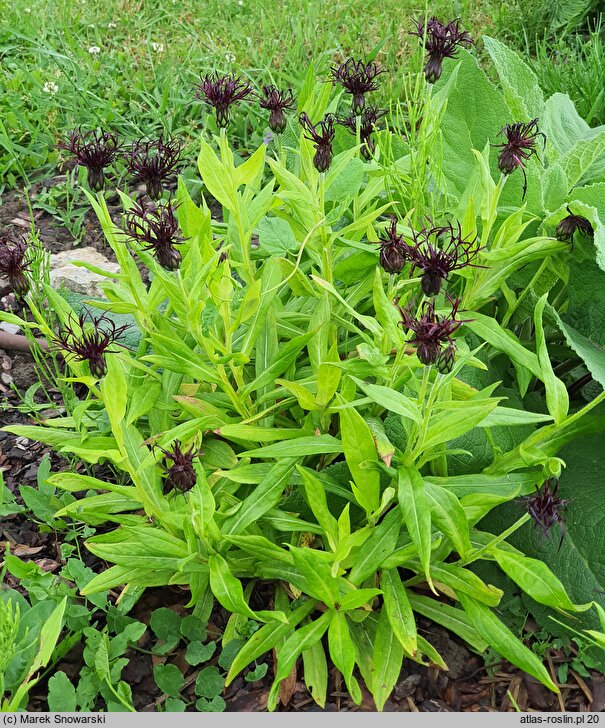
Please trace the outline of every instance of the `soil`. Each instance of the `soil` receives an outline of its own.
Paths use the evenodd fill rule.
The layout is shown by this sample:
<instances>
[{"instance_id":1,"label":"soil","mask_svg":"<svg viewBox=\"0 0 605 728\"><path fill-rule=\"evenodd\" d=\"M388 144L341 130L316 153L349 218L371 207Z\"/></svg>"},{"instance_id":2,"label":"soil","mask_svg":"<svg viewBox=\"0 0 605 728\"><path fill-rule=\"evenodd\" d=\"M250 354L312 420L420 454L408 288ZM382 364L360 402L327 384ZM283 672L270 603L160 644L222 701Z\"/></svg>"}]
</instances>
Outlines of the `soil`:
<instances>
[{"instance_id":1,"label":"soil","mask_svg":"<svg viewBox=\"0 0 605 728\"><path fill-rule=\"evenodd\" d=\"M584 679L570 670L567 684L560 686L562 694L558 698L532 678L504 661L486 666L481 657L471 653L445 630L425 619L419 619L419 629L436 647L450 668L448 672L423 667L406 660L396 686L384 709L392 712L513 711L515 703L524 711L605 711L605 678L595 673ZM140 711L155 711L167 700L153 681L153 666L159 660L177 665L185 675L183 699L195 702L194 684L200 668L187 665L183 646L160 658L134 649L127 651L128 662L122 677L131 685L135 707ZM56 573L63 565L58 534L46 532L32 519L21 514L4 516L0 525L0 549L8 542L11 552L26 561L32 560L45 571ZM0 430L0 466L6 486L20 504L19 485L36 486L38 466L44 455L50 456L53 472L73 467L48 447ZM38 379L31 355L0 350L0 426L32 423L30 416L19 409L20 397ZM247 683L242 675L236 678L223 695L229 712L265 711L269 689L273 678L272 656L267 656L270 667L265 679ZM148 624L152 611L159 607L169 607L185 615L190 592L179 587L148 588L130 615ZM348 696L340 674L332 667L329 682L329 695L325 711L372 711L376 708L368 691L362 687L363 702L356 706ZM72 235L46 212L36 209L34 218L43 245L52 253L72 248ZM305 688L300 669L282 684L280 711L320 711ZM0 211L0 227L15 226L27 232L30 224L29 212L22 192L4 194ZM111 259L111 250L104 244L102 234L92 215L87 215L82 245L91 245ZM74 678L83 666L82 645L77 645L55 667ZM28 708L35 711L46 710L46 679L34 688ZM222 608L216 608L207 631L219 640L228 616ZM553 677L559 663L567 660L562 653L551 649L546 662ZM2 288L0 280L0 308L18 310L18 302ZM87 566L100 572L106 565L82 547L81 552ZM62 409L58 392L51 392L55 403L42 416L57 416ZM149 649L151 637L148 629L137 648ZM8 586L20 589L18 581L8 574L4 580ZM76 469L84 469L83 464L76 464Z\"/></svg>"}]
</instances>

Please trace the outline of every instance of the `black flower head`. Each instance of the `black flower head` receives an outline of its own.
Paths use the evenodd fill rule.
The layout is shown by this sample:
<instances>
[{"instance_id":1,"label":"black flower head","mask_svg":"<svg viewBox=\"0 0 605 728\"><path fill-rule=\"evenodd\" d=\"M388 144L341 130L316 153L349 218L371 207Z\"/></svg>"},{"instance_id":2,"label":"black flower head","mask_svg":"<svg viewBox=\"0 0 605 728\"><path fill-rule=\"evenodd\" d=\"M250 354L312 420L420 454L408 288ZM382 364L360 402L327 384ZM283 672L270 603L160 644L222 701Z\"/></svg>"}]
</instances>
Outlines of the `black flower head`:
<instances>
[{"instance_id":1,"label":"black flower head","mask_svg":"<svg viewBox=\"0 0 605 728\"><path fill-rule=\"evenodd\" d=\"M570 500L561 499L558 495L558 490L559 484L557 478L550 478L543 484L542 489L536 484L536 491L533 495L523 497L528 512L531 516L536 527L541 529L545 537L549 538L551 529L558 523L561 530L561 540L559 546L561 545L564 535L564 525L562 514Z\"/></svg>"},{"instance_id":2,"label":"black flower head","mask_svg":"<svg viewBox=\"0 0 605 728\"><path fill-rule=\"evenodd\" d=\"M360 115L365 107L365 95L370 92L377 90L380 85L376 78L385 71L374 61L367 63L362 60L348 59L347 61L331 69L331 76L334 84L338 83L342 85L347 93L352 94L352 111L354 115Z\"/></svg>"},{"instance_id":3,"label":"black flower head","mask_svg":"<svg viewBox=\"0 0 605 728\"><path fill-rule=\"evenodd\" d=\"M460 303L459 299L455 301L448 296L452 309L448 316L436 314L434 301L424 303L419 317L413 311L413 303L406 308L396 305L402 317L401 326L412 331L416 335L408 342L416 345L416 351L418 358L422 364L427 365L437 363L441 369L450 369L454 361L456 347L451 337L463 323L469 320L457 320L456 317Z\"/></svg>"},{"instance_id":4,"label":"black flower head","mask_svg":"<svg viewBox=\"0 0 605 728\"><path fill-rule=\"evenodd\" d=\"M523 171L524 181L522 200L527 192L527 178L524 163L537 153L536 147L538 135L542 137L545 146L546 140L545 135L539 131L537 118L527 122L518 122L504 127L499 134L504 134L507 142L495 146L501 149L498 159L498 167L503 174L509 174L519 168Z\"/></svg>"},{"instance_id":5,"label":"black flower head","mask_svg":"<svg viewBox=\"0 0 605 728\"><path fill-rule=\"evenodd\" d=\"M315 149L316 150L313 161L316 168L319 172L324 172L330 167L332 160L332 144L335 134L334 126L335 118L332 114L327 114L323 120L314 125L311 121L307 114L304 111L299 117L299 122L306 133L305 138L314 143Z\"/></svg>"},{"instance_id":6,"label":"black flower head","mask_svg":"<svg viewBox=\"0 0 605 728\"><path fill-rule=\"evenodd\" d=\"M105 375L106 371L105 353L112 353L108 348L117 340L121 334L129 328L130 323L116 328L115 322L104 314L98 317L93 316L88 310L78 315L77 330L74 329L74 322L70 315L69 324L64 324L60 330L55 336L53 344L55 348L60 349L75 356L76 361L88 361L91 375L99 379Z\"/></svg>"},{"instance_id":7,"label":"black flower head","mask_svg":"<svg viewBox=\"0 0 605 728\"><path fill-rule=\"evenodd\" d=\"M189 491L196 483L197 477L193 464L193 460L203 454L193 445L189 450L183 450L180 442L177 439L172 445L172 450L166 450L158 446L165 458L173 463L169 466L161 465L167 475L165 483L168 489L177 489L181 491Z\"/></svg>"},{"instance_id":8,"label":"black flower head","mask_svg":"<svg viewBox=\"0 0 605 728\"><path fill-rule=\"evenodd\" d=\"M441 227L424 228L418 232L413 231L413 245L406 246L406 254L412 265L412 270L419 269L423 271L421 279L421 286L423 293L427 296L436 296L440 291L443 283L448 280L449 274L453 271L468 267L481 267L472 262L481 249L476 243L476 237L472 239L464 239L459 222L456 229L451 224Z\"/></svg>"},{"instance_id":9,"label":"black flower head","mask_svg":"<svg viewBox=\"0 0 605 728\"><path fill-rule=\"evenodd\" d=\"M244 99L252 93L252 88L248 82L231 74L222 76L215 72L202 77L201 82L197 87L196 96L215 109L218 128L226 128L229 122L229 112L232 105Z\"/></svg>"},{"instance_id":10,"label":"black flower head","mask_svg":"<svg viewBox=\"0 0 605 728\"><path fill-rule=\"evenodd\" d=\"M347 128L351 133L356 135L357 131L357 120L360 119L360 123L359 127L360 131L361 153L366 159L371 159L374 153L375 147L372 134L376 129L377 121L387 113L386 110L381 110L374 106L366 106L359 117L352 112L349 116L343 117L338 117L336 121Z\"/></svg>"},{"instance_id":11,"label":"black flower head","mask_svg":"<svg viewBox=\"0 0 605 728\"><path fill-rule=\"evenodd\" d=\"M60 147L70 152L76 157L79 164L87 168L88 172L88 184L93 191L99 191L104 187L105 179L104 169L112 164L121 148L117 133L92 130L84 132L79 128L69 133L69 141L59 143Z\"/></svg>"},{"instance_id":12,"label":"black flower head","mask_svg":"<svg viewBox=\"0 0 605 728\"><path fill-rule=\"evenodd\" d=\"M144 250L151 250L162 267L168 270L174 270L178 269L182 260L181 254L175 246L183 242L175 212L175 206L169 201L164 204L157 205L153 204L146 206L140 203L135 203L125 214L125 223L126 233L142 245Z\"/></svg>"},{"instance_id":13,"label":"black flower head","mask_svg":"<svg viewBox=\"0 0 605 728\"><path fill-rule=\"evenodd\" d=\"M443 58L455 58L460 46L471 46L474 42L469 33L460 29L458 19L444 25L437 18L432 17L427 21L422 18L416 22L417 29L411 33L424 40L424 45L427 58L424 70L426 79L432 84L441 77Z\"/></svg>"},{"instance_id":14,"label":"black flower head","mask_svg":"<svg viewBox=\"0 0 605 728\"><path fill-rule=\"evenodd\" d=\"M148 196L155 201L161 197L166 184L174 181L176 174L176 169L180 161L182 149L180 143L176 140L169 140L165 142L161 139L150 141L138 141L134 142L131 149L128 153L127 158L129 172L133 174L135 181L141 181L145 183Z\"/></svg>"},{"instance_id":15,"label":"black flower head","mask_svg":"<svg viewBox=\"0 0 605 728\"><path fill-rule=\"evenodd\" d=\"M594 231L592 225L588 219L578 215L574 215L571 211L569 207L567 207L569 215L562 219L557 226L555 233L555 237L559 240L563 241L572 239L575 232L578 230L587 237L594 237Z\"/></svg>"},{"instance_id":16,"label":"black flower head","mask_svg":"<svg viewBox=\"0 0 605 728\"><path fill-rule=\"evenodd\" d=\"M0 272L7 276L9 285L13 291L18 296L24 296L29 290L29 281L25 274L30 272L28 256L28 247L26 242L23 238L17 241L11 239L8 233L0 234Z\"/></svg>"},{"instance_id":17,"label":"black flower head","mask_svg":"<svg viewBox=\"0 0 605 728\"><path fill-rule=\"evenodd\" d=\"M284 91L279 90L275 85L269 85L262 88L262 95L258 96L259 100L259 104L261 108L269 110L270 114L268 123L271 130L277 134L281 134L285 131L287 123L284 111L292 109L295 104L295 100L291 89Z\"/></svg>"},{"instance_id":18,"label":"black flower head","mask_svg":"<svg viewBox=\"0 0 605 728\"><path fill-rule=\"evenodd\" d=\"M384 232L385 237L381 238L378 243L380 246L379 258L381 267L387 272L391 274L400 273L405 265L407 259L406 254L406 248L402 236L397 233L397 219L392 215L390 223Z\"/></svg>"}]
</instances>

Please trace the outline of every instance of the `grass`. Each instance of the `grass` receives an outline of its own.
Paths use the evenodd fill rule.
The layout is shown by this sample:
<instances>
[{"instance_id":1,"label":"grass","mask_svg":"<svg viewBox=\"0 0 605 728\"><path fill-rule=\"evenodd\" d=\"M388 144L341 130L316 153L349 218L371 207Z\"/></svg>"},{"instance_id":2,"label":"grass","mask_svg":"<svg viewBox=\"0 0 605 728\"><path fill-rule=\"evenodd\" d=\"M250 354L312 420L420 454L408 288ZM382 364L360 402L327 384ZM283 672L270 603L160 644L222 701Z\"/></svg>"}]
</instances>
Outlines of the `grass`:
<instances>
[{"instance_id":1,"label":"grass","mask_svg":"<svg viewBox=\"0 0 605 728\"><path fill-rule=\"evenodd\" d=\"M384 83L384 99L399 96L398 84L416 40L408 35L412 19L424 11L424 2L383 1L378 12L370 16L363 0L337 0L329 4L303 0L213 0L188 4L167 0L151 4L129 0L12 0L0 19L0 185L11 187L29 181L57 162L56 142L71 128L81 124L86 127L111 126L130 138L163 132L194 140L206 119L206 111L194 98L194 86L201 73L212 70L245 74L258 83L273 82L298 89L312 58L320 75L334 61L373 52L389 71L390 85ZM498 4L493 2L440 0L430 5L430 12L446 18L460 16L476 38L483 32L495 32L490 19ZM259 111L249 106L248 116L235 131L242 145L259 142L264 124Z\"/></svg>"}]
</instances>

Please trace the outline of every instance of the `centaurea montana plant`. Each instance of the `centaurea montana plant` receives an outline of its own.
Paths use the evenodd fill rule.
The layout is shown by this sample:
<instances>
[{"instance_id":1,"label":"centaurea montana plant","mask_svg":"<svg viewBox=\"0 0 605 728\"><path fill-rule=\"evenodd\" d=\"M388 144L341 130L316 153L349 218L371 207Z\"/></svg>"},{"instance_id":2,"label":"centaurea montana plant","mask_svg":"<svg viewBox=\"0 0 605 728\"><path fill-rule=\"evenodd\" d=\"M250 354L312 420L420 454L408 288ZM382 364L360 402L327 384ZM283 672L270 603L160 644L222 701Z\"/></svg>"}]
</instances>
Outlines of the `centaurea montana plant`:
<instances>
[{"instance_id":1,"label":"centaurea montana plant","mask_svg":"<svg viewBox=\"0 0 605 728\"><path fill-rule=\"evenodd\" d=\"M338 66L332 67L331 76L333 83L342 85L346 92L352 96L352 114L360 117L366 105L366 95L370 92L378 90L380 85L376 78L386 71L373 61L368 62L351 58Z\"/></svg>"},{"instance_id":2,"label":"centaurea montana plant","mask_svg":"<svg viewBox=\"0 0 605 728\"><path fill-rule=\"evenodd\" d=\"M424 70L426 78L432 84L440 78L444 59L456 57L459 47L468 46L475 44L468 31L462 31L459 26L459 19L446 24L442 23L434 16L427 19L421 18L416 23L416 30L410 33L423 40L427 58Z\"/></svg>"},{"instance_id":3,"label":"centaurea montana plant","mask_svg":"<svg viewBox=\"0 0 605 728\"><path fill-rule=\"evenodd\" d=\"M503 174L509 175L517 169L521 169L524 179L522 199L524 199L527 191L527 179L525 164L532 156L537 156L537 137L542 136L544 147L546 143L546 135L539 130L538 117L528 122L518 122L505 126L498 134L506 136L506 141L500 144L493 145L501 150L498 156L498 167Z\"/></svg>"}]
</instances>

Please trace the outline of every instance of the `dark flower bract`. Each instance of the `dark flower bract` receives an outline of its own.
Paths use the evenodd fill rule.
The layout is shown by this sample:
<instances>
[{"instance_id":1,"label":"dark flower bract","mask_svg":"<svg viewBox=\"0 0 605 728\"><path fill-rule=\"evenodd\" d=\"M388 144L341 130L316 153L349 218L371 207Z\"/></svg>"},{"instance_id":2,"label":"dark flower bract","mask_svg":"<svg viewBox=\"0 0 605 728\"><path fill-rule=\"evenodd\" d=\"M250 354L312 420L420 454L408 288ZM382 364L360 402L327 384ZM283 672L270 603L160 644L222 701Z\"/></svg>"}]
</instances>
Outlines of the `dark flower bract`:
<instances>
[{"instance_id":1,"label":"dark flower bract","mask_svg":"<svg viewBox=\"0 0 605 728\"><path fill-rule=\"evenodd\" d=\"M191 446L188 450L184 450L180 442L177 439L172 445L172 450L167 450L158 446L166 459L173 463L169 466L162 466L167 475L166 480L166 487L179 490L183 492L188 491L196 484L197 478L193 463L194 459L202 454L195 446Z\"/></svg>"},{"instance_id":2,"label":"dark flower bract","mask_svg":"<svg viewBox=\"0 0 605 728\"><path fill-rule=\"evenodd\" d=\"M594 237L594 231L593 227L589 220L585 217L573 214L569 207L567 207L569 215L562 219L557 226L555 233L555 237L560 240L571 240L575 232L579 231L587 237Z\"/></svg>"}]
</instances>

